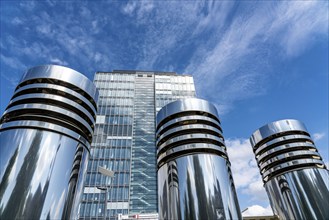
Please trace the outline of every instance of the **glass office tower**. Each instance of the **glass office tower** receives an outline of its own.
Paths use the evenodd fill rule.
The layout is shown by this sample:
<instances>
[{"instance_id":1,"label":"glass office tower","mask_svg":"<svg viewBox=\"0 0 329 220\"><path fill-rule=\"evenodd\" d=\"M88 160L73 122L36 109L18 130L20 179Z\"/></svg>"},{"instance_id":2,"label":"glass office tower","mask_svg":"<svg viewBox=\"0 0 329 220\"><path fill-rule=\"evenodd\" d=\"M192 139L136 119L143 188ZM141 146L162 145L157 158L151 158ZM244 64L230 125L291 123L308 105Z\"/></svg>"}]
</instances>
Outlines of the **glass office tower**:
<instances>
[{"instance_id":1,"label":"glass office tower","mask_svg":"<svg viewBox=\"0 0 329 220\"><path fill-rule=\"evenodd\" d=\"M297 120L286 119L270 123L260 128L252 134L250 140L263 180L274 214L279 215L280 219L303 219L307 220L312 219L329 219L329 181L329 171L327 170L323 161L303 123Z\"/></svg>"},{"instance_id":2,"label":"glass office tower","mask_svg":"<svg viewBox=\"0 0 329 220\"><path fill-rule=\"evenodd\" d=\"M186 75L178 75L172 72L157 72L116 70L112 72L99 72L95 74L94 82L100 93L96 123L91 152L91 156L88 166L82 203L80 209L80 219L103 219L106 210L106 216L114 216L118 214L143 213L152 213L157 212L157 179L155 135L155 115L165 105L174 100L191 97L195 97L195 90L192 76ZM115 177L107 181L106 177L97 172L99 165L115 172ZM104 190L99 187L107 187L107 197Z\"/></svg>"}]
</instances>

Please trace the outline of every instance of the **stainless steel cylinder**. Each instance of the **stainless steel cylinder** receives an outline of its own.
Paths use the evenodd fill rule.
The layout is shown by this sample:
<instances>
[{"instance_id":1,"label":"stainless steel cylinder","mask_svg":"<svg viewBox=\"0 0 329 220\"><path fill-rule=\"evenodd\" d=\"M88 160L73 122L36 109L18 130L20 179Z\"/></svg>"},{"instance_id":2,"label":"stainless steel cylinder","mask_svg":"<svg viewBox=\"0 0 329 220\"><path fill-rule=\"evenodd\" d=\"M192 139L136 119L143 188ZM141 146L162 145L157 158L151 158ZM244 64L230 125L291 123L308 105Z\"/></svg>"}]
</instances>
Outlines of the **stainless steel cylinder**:
<instances>
[{"instance_id":1,"label":"stainless steel cylinder","mask_svg":"<svg viewBox=\"0 0 329 220\"><path fill-rule=\"evenodd\" d=\"M24 74L15 91L13 96L0 121L0 166L1 173L0 184L0 219L72 219L76 218L82 190L83 177L86 169L96 114L96 105L98 93L93 83L80 73L65 67L50 65L31 68Z\"/></svg>"},{"instance_id":2,"label":"stainless steel cylinder","mask_svg":"<svg viewBox=\"0 0 329 220\"><path fill-rule=\"evenodd\" d=\"M199 99L192 98L173 102L163 107L157 115L156 139L157 151L158 179L158 201L159 219L242 219L234 185L221 127L216 108L207 101Z\"/></svg>"},{"instance_id":3,"label":"stainless steel cylinder","mask_svg":"<svg viewBox=\"0 0 329 220\"><path fill-rule=\"evenodd\" d=\"M296 120L280 120L266 125L254 132L250 139L263 180L274 214L279 215L281 219L303 219L307 220L312 219L329 219L329 182L329 172L326 168L324 163L303 123Z\"/></svg>"}]
</instances>

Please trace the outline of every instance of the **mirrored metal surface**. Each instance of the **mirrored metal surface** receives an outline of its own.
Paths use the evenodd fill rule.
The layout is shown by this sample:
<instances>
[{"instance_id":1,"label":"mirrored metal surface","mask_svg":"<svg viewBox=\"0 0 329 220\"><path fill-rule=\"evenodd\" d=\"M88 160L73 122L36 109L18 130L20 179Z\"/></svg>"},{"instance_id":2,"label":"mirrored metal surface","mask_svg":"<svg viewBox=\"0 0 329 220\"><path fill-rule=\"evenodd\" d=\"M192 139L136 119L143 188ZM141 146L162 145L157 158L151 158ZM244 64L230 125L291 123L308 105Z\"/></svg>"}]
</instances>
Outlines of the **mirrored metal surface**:
<instances>
[{"instance_id":1,"label":"mirrored metal surface","mask_svg":"<svg viewBox=\"0 0 329 220\"><path fill-rule=\"evenodd\" d=\"M275 134L279 134L283 132L292 131L296 131L303 132L307 133L307 129L303 123L297 120L293 119L284 119L286 120L281 120L273 122L263 126L254 132L250 138L250 139L252 146L254 146L261 141Z\"/></svg>"},{"instance_id":2,"label":"mirrored metal surface","mask_svg":"<svg viewBox=\"0 0 329 220\"><path fill-rule=\"evenodd\" d=\"M1 170L0 189L0 219L76 219L82 191L84 175L86 169L96 116L96 104L98 93L95 86L86 77L75 71L65 67L48 65L33 68L27 71L17 87L12 99L0 120L0 165Z\"/></svg>"},{"instance_id":3,"label":"mirrored metal surface","mask_svg":"<svg viewBox=\"0 0 329 220\"><path fill-rule=\"evenodd\" d=\"M271 123L262 127L253 134L250 139L255 155L271 204L274 214L279 215L281 219L329 219L329 213L327 207L329 207L328 199L329 197L329 172L326 168L324 163L303 123L296 120L283 120Z\"/></svg>"},{"instance_id":4,"label":"mirrored metal surface","mask_svg":"<svg viewBox=\"0 0 329 220\"><path fill-rule=\"evenodd\" d=\"M274 213L280 216L280 218L289 220L294 219L314 220L321 219L329 219L329 186L328 182L329 178L329 171L325 169L310 168L310 169L297 170L287 173L285 173L274 178L265 184L265 188L269 196L270 202Z\"/></svg>"},{"instance_id":5,"label":"mirrored metal surface","mask_svg":"<svg viewBox=\"0 0 329 220\"><path fill-rule=\"evenodd\" d=\"M21 117L28 119L28 116L33 117L43 117L47 121L51 123L56 123L56 121L62 121L62 122L63 126L67 125L67 127L73 126L81 131L81 135L82 135L91 142L91 137L93 132L93 128L82 118L77 114L73 112L60 107L50 105L38 104L24 104L20 105L16 105L6 110L3 117L2 116L1 122L4 123L15 120L20 119L22 120Z\"/></svg>"},{"instance_id":6,"label":"mirrored metal surface","mask_svg":"<svg viewBox=\"0 0 329 220\"><path fill-rule=\"evenodd\" d=\"M161 167L158 172L159 219L180 219L184 220L197 219L242 219L236 197L235 190L232 189L226 162L224 158L216 155L206 154L195 154L174 159Z\"/></svg>"},{"instance_id":7,"label":"mirrored metal surface","mask_svg":"<svg viewBox=\"0 0 329 220\"><path fill-rule=\"evenodd\" d=\"M174 137L168 140L162 144L158 146L158 154L160 154L164 151L178 145L182 145L186 143L216 143L220 146L223 142L223 139L219 137L212 135L199 133L197 134L189 134L181 135L177 137Z\"/></svg>"},{"instance_id":8,"label":"mirrored metal surface","mask_svg":"<svg viewBox=\"0 0 329 220\"><path fill-rule=\"evenodd\" d=\"M211 144L199 143L194 143L192 144L180 145L180 146L166 150L166 151L158 155L157 164L158 162L158 167L164 166L163 165L163 164L181 155L188 154L188 152L199 153L204 153L206 152L210 154L215 154L222 157L226 160L228 158L225 146L220 146Z\"/></svg>"},{"instance_id":9,"label":"mirrored metal surface","mask_svg":"<svg viewBox=\"0 0 329 220\"><path fill-rule=\"evenodd\" d=\"M59 94L63 96L64 97L69 98L77 103L81 105L85 108L92 114L97 111L95 106L88 100L82 95L69 88L67 88L63 86L51 84L41 83L37 83L39 84L31 84L25 85L17 89L13 97L14 98L23 94L27 94L40 93L47 91L47 94L53 94L57 95ZM12 105L10 101L9 106Z\"/></svg>"},{"instance_id":10,"label":"mirrored metal surface","mask_svg":"<svg viewBox=\"0 0 329 220\"><path fill-rule=\"evenodd\" d=\"M178 126L176 125L189 124L200 124L198 123L205 124L209 124L218 129L222 132L220 125L220 122L211 118L205 116L197 115L191 115L187 116L183 116L178 118L174 118L163 124L162 126L157 128L156 136L158 137L158 136L167 131L168 128Z\"/></svg>"},{"instance_id":11,"label":"mirrored metal surface","mask_svg":"<svg viewBox=\"0 0 329 220\"><path fill-rule=\"evenodd\" d=\"M22 120L20 121L12 121L7 123L1 124L0 125L0 130L1 132L6 130L13 129L26 128L26 127L38 129L43 130L50 130L67 136L80 142L85 146L86 146L89 151L90 147L90 143L83 137L77 133L73 131L62 126L56 125L51 123L39 121Z\"/></svg>"},{"instance_id":12,"label":"mirrored metal surface","mask_svg":"<svg viewBox=\"0 0 329 220\"><path fill-rule=\"evenodd\" d=\"M41 66L37 66L29 69L25 72L20 81L20 84L23 84L34 79L41 81L42 78L48 79L48 82L53 82L50 80L58 80L64 83L70 84L76 87L76 88L72 90L81 90L82 93L87 93L90 97L90 101L96 105L98 98L98 91L93 83L86 77L82 74L72 69L66 67L55 65L45 65ZM61 84L60 82L56 82L52 84ZM23 85L19 85L18 88L19 88ZM66 87L70 87L68 84Z\"/></svg>"},{"instance_id":13,"label":"mirrored metal surface","mask_svg":"<svg viewBox=\"0 0 329 220\"><path fill-rule=\"evenodd\" d=\"M220 130L214 127L202 124L197 124L193 125L193 124L191 125L185 125L171 129L161 135L161 136L157 138L162 141L161 143L157 143L157 145L161 144L162 142L167 140L167 138L174 136L178 136L179 134L188 133L200 133L201 130L204 133L212 134L216 136L222 136ZM186 130L189 130L187 133Z\"/></svg>"},{"instance_id":14,"label":"mirrored metal surface","mask_svg":"<svg viewBox=\"0 0 329 220\"><path fill-rule=\"evenodd\" d=\"M240 209L238 204L225 145L215 107L211 104L204 100L194 99L188 99L172 102L161 109L157 117L157 151L158 177L159 219L241 219Z\"/></svg>"},{"instance_id":15,"label":"mirrored metal surface","mask_svg":"<svg viewBox=\"0 0 329 220\"><path fill-rule=\"evenodd\" d=\"M26 100L29 100L29 102L34 103L40 103L47 102L47 104L52 105L57 105L55 104L62 105L66 108L69 109L85 119L90 125L90 126L94 126L95 120L89 111L88 112L85 108L81 108L81 106L77 103L69 99L62 96L55 95L49 94L38 93L36 94L32 94L22 95L12 99L9 104L9 106L13 105L17 105L17 104L26 102Z\"/></svg>"},{"instance_id":16,"label":"mirrored metal surface","mask_svg":"<svg viewBox=\"0 0 329 220\"><path fill-rule=\"evenodd\" d=\"M1 143L0 154L0 167L1 171L0 186L0 219L71 219L74 215L75 209L71 209L79 200L81 185L83 178L83 172L78 172L84 169L89 154L86 148L81 145L81 143L66 136L52 132L33 129L12 129L0 132L0 139ZM79 163L75 163L75 158L77 154Z\"/></svg>"},{"instance_id":17,"label":"mirrored metal surface","mask_svg":"<svg viewBox=\"0 0 329 220\"><path fill-rule=\"evenodd\" d=\"M263 144L256 149L255 148L255 153L257 154L261 154L263 150L264 151L269 150L266 148L273 148L276 144L279 145L294 143L296 140L307 143L312 144L313 142L308 135L285 135L281 137L277 137Z\"/></svg>"},{"instance_id":18,"label":"mirrored metal surface","mask_svg":"<svg viewBox=\"0 0 329 220\"><path fill-rule=\"evenodd\" d=\"M214 105L210 104L208 101L200 99L194 98L187 98L189 99L178 100L168 104L165 106L158 112L156 120L157 120L157 125L159 126L163 120L169 116L186 111L193 112L193 111L202 112L206 115L208 114L212 115L217 118L219 118L218 115L217 111Z\"/></svg>"},{"instance_id":19,"label":"mirrored metal surface","mask_svg":"<svg viewBox=\"0 0 329 220\"><path fill-rule=\"evenodd\" d=\"M264 153L257 155L257 162L260 163L266 161L271 158L275 157L277 155L290 152L298 152L301 150L305 149L309 150L311 149L315 151L316 149L314 145L309 143L303 142L296 142L298 143L294 143L279 145L277 146L272 148L268 148Z\"/></svg>"},{"instance_id":20,"label":"mirrored metal surface","mask_svg":"<svg viewBox=\"0 0 329 220\"><path fill-rule=\"evenodd\" d=\"M320 159L320 157L319 153L315 151L303 150L298 150L300 151L289 152L276 155L265 161L259 163L260 167L260 169L263 169L270 166L275 166L275 164L279 164L280 162L284 162L290 159L290 158L292 159L296 157L302 158L301 157L309 158Z\"/></svg>"}]
</instances>

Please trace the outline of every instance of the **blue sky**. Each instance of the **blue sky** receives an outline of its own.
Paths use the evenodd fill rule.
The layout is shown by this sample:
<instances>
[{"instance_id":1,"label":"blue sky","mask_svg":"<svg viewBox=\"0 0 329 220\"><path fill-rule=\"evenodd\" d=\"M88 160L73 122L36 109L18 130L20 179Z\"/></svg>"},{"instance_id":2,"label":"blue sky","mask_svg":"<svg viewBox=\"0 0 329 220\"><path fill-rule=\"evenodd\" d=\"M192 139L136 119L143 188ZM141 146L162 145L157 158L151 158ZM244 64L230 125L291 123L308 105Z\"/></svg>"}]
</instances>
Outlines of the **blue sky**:
<instances>
[{"instance_id":1,"label":"blue sky","mask_svg":"<svg viewBox=\"0 0 329 220\"><path fill-rule=\"evenodd\" d=\"M305 123L326 163L328 163L328 1L149 1L116 1L108 2L100 1L1 1L1 98L0 113L3 113L21 76L28 67L44 64L57 64L67 66L83 73L92 80L95 71L111 71L115 69L131 69L173 71L180 73L192 74L195 80L198 96L215 103L220 113L238 193L241 209L250 207L244 214L266 214L270 212L268 201L256 166L248 139L254 130L267 123L284 118L296 118Z\"/></svg>"}]
</instances>

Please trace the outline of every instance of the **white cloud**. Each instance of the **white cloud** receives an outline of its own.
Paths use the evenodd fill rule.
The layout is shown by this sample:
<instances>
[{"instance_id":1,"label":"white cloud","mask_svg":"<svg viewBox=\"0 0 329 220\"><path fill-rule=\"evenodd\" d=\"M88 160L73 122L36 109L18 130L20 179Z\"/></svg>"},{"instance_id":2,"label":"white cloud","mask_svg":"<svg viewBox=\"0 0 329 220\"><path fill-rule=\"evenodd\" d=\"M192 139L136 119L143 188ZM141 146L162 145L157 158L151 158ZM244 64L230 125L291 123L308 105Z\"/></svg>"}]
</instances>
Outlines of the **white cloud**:
<instances>
[{"instance_id":1,"label":"white cloud","mask_svg":"<svg viewBox=\"0 0 329 220\"><path fill-rule=\"evenodd\" d=\"M283 31L282 38L280 44L285 51L287 56L296 56L304 50L311 45L314 40L319 34L324 35L328 35L328 2L306 1L297 1L293 2L282 2L276 9L276 13L277 17L271 25L271 28L268 34L273 34L278 35L278 32L282 33Z\"/></svg>"},{"instance_id":2,"label":"white cloud","mask_svg":"<svg viewBox=\"0 0 329 220\"><path fill-rule=\"evenodd\" d=\"M1 76L4 79L10 83L8 84L3 82L1 79L1 86L5 85L6 84L8 86L10 87L8 88L15 88L17 85L19 81L19 77L14 75L10 76L6 76L8 75L2 73Z\"/></svg>"},{"instance_id":3,"label":"white cloud","mask_svg":"<svg viewBox=\"0 0 329 220\"><path fill-rule=\"evenodd\" d=\"M314 133L313 135L314 141L318 141L324 138L325 137L325 133L323 132L321 133Z\"/></svg>"},{"instance_id":4,"label":"white cloud","mask_svg":"<svg viewBox=\"0 0 329 220\"><path fill-rule=\"evenodd\" d=\"M154 6L154 5L153 1L129 1L127 4L122 7L122 12L127 15L132 16L135 14L137 16L137 20L144 20L144 16L153 10Z\"/></svg>"},{"instance_id":5,"label":"white cloud","mask_svg":"<svg viewBox=\"0 0 329 220\"><path fill-rule=\"evenodd\" d=\"M253 152L248 139L229 139L225 141L227 148L228 153L232 168L235 184L237 188L244 187L255 181L255 180L259 174L258 168L255 161Z\"/></svg>"},{"instance_id":6,"label":"white cloud","mask_svg":"<svg viewBox=\"0 0 329 220\"><path fill-rule=\"evenodd\" d=\"M140 5L139 4L138 16L141 17L146 13L148 13L152 11L154 7L154 5L152 1L139 1Z\"/></svg>"},{"instance_id":7,"label":"white cloud","mask_svg":"<svg viewBox=\"0 0 329 220\"><path fill-rule=\"evenodd\" d=\"M195 29L196 23L200 17L197 11L201 10L198 6L202 5L200 1L192 2L187 2L183 4L174 1L166 2L157 1L147 4L139 4L136 15L136 25L145 28L145 35L144 33L142 42L134 42L138 44L139 52L138 50L139 60L136 69L151 69L161 61L169 59L171 55L175 50L179 55L179 48L180 48L190 41L192 34Z\"/></svg>"},{"instance_id":8,"label":"white cloud","mask_svg":"<svg viewBox=\"0 0 329 220\"><path fill-rule=\"evenodd\" d=\"M31 11L35 8L36 4L34 1L22 1L24 2L20 2L20 6L27 9L27 10Z\"/></svg>"},{"instance_id":9,"label":"white cloud","mask_svg":"<svg viewBox=\"0 0 329 220\"><path fill-rule=\"evenodd\" d=\"M237 190L246 195L250 196L250 201L268 201L267 195L263 186L263 182L262 182L258 167L255 160L253 151L248 139L239 138L241 139L229 139L225 141L227 148L228 153L231 164L234 181Z\"/></svg>"},{"instance_id":10,"label":"white cloud","mask_svg":"<svg viewBox=\"0 0 329 220\"><path fill-rule=\"evenodd\" d=\"M49 24L43 24L36 27L37 32L41 33L42 34L49 35L51 32L51 25Z\"/></svg>"},{"instance_id":11,"label":"white cloud","mask_svg":"<svg viewBox=\"0 0 329 220\"><path fill-rule=\"evenodd\" d=\"M16 17L12 20L12 24L17 25L19 25L23 23L23 22L20 18Z\"/></svg>"},{"instance_id":12,"label":"white cloud","mask_svg":"<svg viewBox=\"0 0 329 220\"><path fill-rule=\"evenodd\" d=\"M46 0L46 1L50 7L52 7L56 5L55 0Z\"/></svg>"},{"instance_id":13,"label":"white cloud","mask_svg":"<svg viewBox=\"0 0 329 220\"><path fill-rule=\"evenodd\" d=\"M68 64L67 62L60 59L56 57L51 57L50 60L51 63L54 64L65 66L69 65Z\"/></svg>"},{"instance_id":14,"label":"white cloud","mask_svg":"<svg viewBox=\"0 0 329 220\"><path fill-rule=\"evenodd\" d=\"M124 13L129 15L132 16L132 15L135 10L137 5L137 1L130 1L122 8L123 12Z\"/></svg>"},{"instance_id":15,"label":"white cloud","mask_svg":"<svg viewBox=\"0 0 329 220\"><path fill-rule=\"evenodd\" d=\"M250 7L250 12L236 13L230 25L226 28L222 27L220 22L214 22L219 25L213 28L213 37L208 40L214 42L213 48L205 44L201 44L198 49L193 55L189 65L185 68L184 72L190 73L194 73L197 88L208 99L214 100L222 105L226 105L229 110L235 101L252 97L264 94L266 90L265 80L269 77L271 62L269 57L276 56L278 51L284 51L282 59L298 55L319 36L327 36L327 27L328 21L327 6L328 2L299 2L281 2L273 4L269 2L259 5ZM225 12L216 14L218 9L214 10L210 9L207 17L198 17L200 25L204 30L207 25L211 27L208 20L209 16L213 20L219 17L225 19L228 15L229 9Z\"/></svg>"},{"instance_id":16,"label":"white cloud","mask_svg":"<svg viewBox=\"0 0 329 220\"><path fill-rule=\"evenodd\" d=\"M269 86L265 83L271 72L271 57L276 56L278 51L282 53L277 57L288 58L300 54L317 37L327 36L327 23L326 2L265 2L261 4L236 3L229 1L188 1L183 3L174 1L130 1L122 5L114 3L105 6L113 8L119 6L118 14L114 15L105 10L99 10L100 6L86 2L75 11L72 4L66 4L63 13L40 12L33 15L25 27L30 29L28 33L38 34L42 41L29 42L27 37L22 40L18 38L11 40L4 37L7 49L31 57L43 62L51 57L69 57L66 61L69 65L94 62L87 67L89 72L95 71L94 67L101 68L121 67L150 70L157 69L193 74L198 93L203 98L214 101L221 115L233 109L235 102L264 94ZM118 17L122 17L119 23L115 22ZM64 7L60 2L55 7ZM123 48L122 43L128 45Z\"/></svg>"},{"instance_id":17,"label":"white cloud","mask_svg":"<svg viewBox=\"0 0 329 220\"><path fill-rule=\"evenodd\" d=\"M94 20L91 22L92 28L92 32L95 33L99 33L100 30L99 25L99 21L98 20Z\"/></svg>"},{"instance_id":18,"label":"white cloud","mask_svg":"<svg viewBox=\"0 0 329 220\"><path fill-rule=\"evenodd\" d=\"M86 7L81 7L80 12L81 16L84 17L90 17L91 15L91 11Z\"/></svg>"},{"instance_id":19,"label":"white cloud","mask_svg":"<svg viewBox=\"0 0 329 220\"><path fill-rule=\"evenodd\" d=\"M249 185L243 188L242 188L240 192L248 196L250 201L261 201L266 202L268 201L268 197L264 187L263 181L261 180L260 175L258 179L256 178L252 181L249 184Z\"/></svg>"},{"instance_id":20,"label":"white cloud","mask_svg":"<svg viewBox=\"0 0 329 220\"><path fill-rule=\"evenodd\" d=\"M232 106L230 106L226 104L219 104L214 102L213 104L214 104L216 108L219 115L223 115L228 112L232 109ZM198 92L197 95L199 95Z\"/></svg>"},{"instance_id":21,"label":"white cloud","mask_svg":"<svg viewBox=\"0 0 329 220\"><path fill-rule=\"evenodd\" d=\"M94 56L94 58L95 62L99 62L102 58L102 55L98 52L96 52Z\"/></svg>"},{"instance_id":22,"label":"white cloud","mask_svg":"<svg viewBox=\"0 0 329 220\"><path fill-rule=\"evenodd\" d=\"M12 57L8 57L2 54L0 55L1 59L1 63L2 62L14 69L25 70L26 68L26 66L18 59Z\"/></svg>"},{"instance_id":23,"label":"white cloud","mask_svg":"<svg viewBox=\"0 0 329 220\"><path fill-rule=\"evenodd\" d=\"M244 216L268 216L273 215L273 212L270 206L264 207L263 207L259 205L253 205L249 207L248 208L248 209L241 214Z\"/></svg>"}]
</instances>

